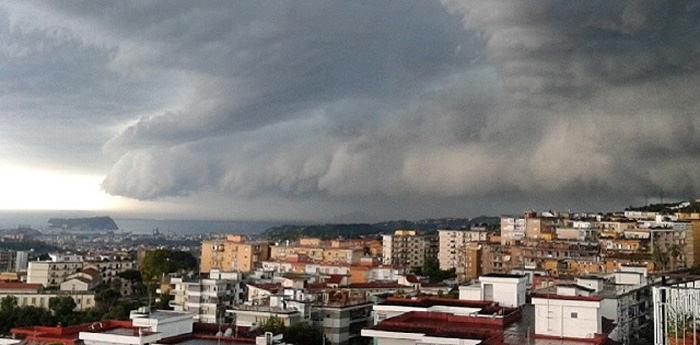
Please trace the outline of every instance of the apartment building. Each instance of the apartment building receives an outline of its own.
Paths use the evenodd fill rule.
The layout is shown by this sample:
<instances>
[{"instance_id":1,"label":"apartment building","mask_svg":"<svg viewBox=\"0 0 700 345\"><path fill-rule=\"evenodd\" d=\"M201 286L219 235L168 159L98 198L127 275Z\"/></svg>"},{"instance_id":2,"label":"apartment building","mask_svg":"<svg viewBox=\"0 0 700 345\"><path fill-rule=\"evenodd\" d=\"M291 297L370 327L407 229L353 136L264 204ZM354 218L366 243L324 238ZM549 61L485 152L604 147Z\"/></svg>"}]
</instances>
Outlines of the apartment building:
<instances>
[{"instance_id":1,"label":"apartment building","mask_svg":"<svg viewBox=\"0 0 700 345\"><path fill-rule=\"evenodd\" d=\"M95 306L95 294L83 291L44 291L41 284L18 283L13 282L11 283L0 283L0 299L7 297L13 297L17 299L17 306L29 306L46 309L49 309L49 303L52 298L68 296L72 298L76 305L75 311L82 311L91 308Z\"/></svg>"},{"instance_id":2,"label":"apartment building","mask_svg":"<svg viewBox=\"0 0 700 345\"><path fill-rule=\"evenodd\" d=\"M420 235L414 230L396 230L393 235L385 235L383 238L385 242L384 247L384 263L407 268L415 268L424 266L426 258L432 258L437 259L439 248L439 239L438 234ZM390 242L390 248L386 247Z\"/></svg>"},{"instance_id":3,"label":"apartment building","mask_svg":"<svg viewBox=\"0 0 700 345\"><path fill-rule=\"evenodd\" d=\"M458 281L463 282L470 281L479 277L483 273L482 252L482 246L486 244L483 242L470 242L461 248L461 252L458 256L458 262L456 272Z\"/></svg>"},{"instance_id":4,"label":"apartment building","mask_svg":"<svg viewBox=\"0 0 700 345\"><path fill-rule=\"evenodd\" d=\"M229 272L220 272L216 270L211 270L209 278L191 281L187 281L182 278L171 278L170 282L171 286L170 290L170 294L174 298L168 303L173 310L193 313L196 322L209 323L217 323L224 315L225 311L233 306L242 302L245 297L239 273Z\"/></svg>"},{"instance_id":5,"label":"apartment building","mask_svg":"<svg viewBox=\"0 0 700 345\"><path fill-rule=\"evenodd\" d=\"M28 253L25 251L0 251L0 272L26 272L28 264Z\"/></svg>"},{"instance_id":6,"label":"apartment building","mask_svg":"<svg viewBox=\"0 0 700 345\"><path fill-rule=\"evenodd\" d=\"M686 233L686 241L684 251L686 259L686 263L689 268L700 264L700 212L680 212L675 214L678 221L687 222L689 223L688 229Z\"/></svg>"},{"instance_id":7,"label":"apartment building","mask_svg":"<svg viewBox=\"0 0 700 345\"><path fill-rule=\"evenodd\" d=\"M353 344L360 339L362 329L372 324L372 310L373 304L364 299L355 300L347 299L342 299L326 303L320 307L322 322L322 326L324 334L327 339L329 344L338 345L346 345Z\"/></svg>"},{"instance_id":8,"label":"apartment building","mask_svg":"<svg viewBox=\"0 0 700 345\"><path fill-rule=\"evenodd\" d=\"M524 239L526 232L526 218L522 217L506 216L502 216L500 224L501 238L501 245L513 244Z\"/></svg>"},{"instance_id":9,"label":"apartment building","mask_svg":"<svg viewBox=\"0 0 700 345\"><path fill-rule=\"evenodd\" d=\"M69 276L80 271L84 264L82 261L33 261L28 263L27 282L31 284L40 284L45 287L54 286L58 286Z\"/></svg>"},{"instance_id":10,"label":"apartment building","mask_svg":"<svg viewBox=\"0 0 700 345\"><path fill-rule=\"evenodd\" d=\"M245 236L239 235L228 235L225 240L212 240L202 242L200 262L200 272L204 273L208 273L212 270L218 270L226 272L250 272L259 266L261 261L265 260L269 257L270 251L269 243L257 242L246 242Z\"/></svg>"},{"instance_id":11,"label":"apartment building","mask_svg":"<svg viewBox=\"0 0 700 345\"><path fill-rule=\"evenodd\" d=\"M109 260L97 261L82 261L83 257L58 255L52 257L53 261L33 261L28 263L27 278L27 282L41 284L45 287L54 286L58 286L71 276L79 272L91 269L99 273L101 280L108 283L122 272L135 269L136 263L128 260L120 261L113 261Z\"/></svg>"}]
</instances>

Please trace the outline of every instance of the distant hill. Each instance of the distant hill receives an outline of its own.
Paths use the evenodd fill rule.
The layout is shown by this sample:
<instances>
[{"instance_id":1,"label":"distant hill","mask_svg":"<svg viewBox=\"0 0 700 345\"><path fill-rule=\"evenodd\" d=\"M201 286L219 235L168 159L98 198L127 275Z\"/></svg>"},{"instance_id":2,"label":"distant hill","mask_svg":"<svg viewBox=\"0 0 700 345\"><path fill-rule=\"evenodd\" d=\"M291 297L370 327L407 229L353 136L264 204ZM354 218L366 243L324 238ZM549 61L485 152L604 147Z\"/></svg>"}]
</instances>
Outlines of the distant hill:
<instances>
[{"instance_id":1,"label":"distant hill","mask_svg":"<svg viewBox=\"0 0 700 345\"><path fill-rule=\"evenodd\" d=\"M79 231L92 231L96 230L103 231L111 231L120 229L111 217L105 216L101 217L77 218L51 218L48 222L50 228L59 229Z\"/></svg>"},{"instance_id":2,"label":"distant hill","mask_svg":"<svg viewBox=\"0 0 700 345\"><path fill-rule=\"evenodd\" d=\"M700 203L696 200L692 200L688 201L675 202L667 203L663 203L651 204L643 206L630 206L624 210L628 211L659 212L660 213L672 214L678 212L700 212Z\"/></svg>"},{"instance_id":3,"label":"distant hill","mask_svg":"<svg viewBox=\"0 0 700 345\"><path fill-rule=\"evenodd\" d=\"M347 239L376 236L382 234L387 234L399 229L417 230L422 233L431 233L441 229L466 229L472 226L484 226L490 229L497 229L500 224L500 218L483 216L471 219L467 218L451 218L425 219L416 221L402 220L389 221L370 224L366 223L338 224L300 225L286 225L276 226L266 229L261 235L262 237L275 240L295 240L301 237L317 237L323 239L330 239L345 238Z\"/></svg>"}]
</instances>

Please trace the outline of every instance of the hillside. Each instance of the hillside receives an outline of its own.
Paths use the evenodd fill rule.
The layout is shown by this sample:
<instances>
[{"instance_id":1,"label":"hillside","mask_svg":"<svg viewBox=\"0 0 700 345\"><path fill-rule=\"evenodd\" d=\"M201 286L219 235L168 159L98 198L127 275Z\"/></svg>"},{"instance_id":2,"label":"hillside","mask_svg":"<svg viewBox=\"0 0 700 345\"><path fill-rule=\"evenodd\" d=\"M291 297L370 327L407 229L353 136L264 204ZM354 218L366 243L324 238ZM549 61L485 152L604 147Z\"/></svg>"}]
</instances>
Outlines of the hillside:
<instances>
[{"instance_id":1,"label":"hillside","mask_svg":"<svg viewBox=\"0 0 700 345\"><path fill-rule=\"evenodd\" d=\"M416 221L400 220L382 222L371 224L363 223L341 224L295 225L284 225L272 227L265 230L261 235L262 237L274 240L295 240L301 237L317 237L322 239L353 238L370 237L390 233L395 230L402 229L418 230L422 233L431 233L441 229L465 229L471 226L485 226L490 229L495 229L499 226L500 218L483 216L471 219L465 218L451 218L425 219Z\"/></svg>"},{"instance_id":2,"label":"hillside","mask_svg":"<svg viewBox=\"0 0 700 345\"><path fill-rule=\"evenodd\" d=\"M51 218L48 222L50 228L70 230L81 231L85 231L98 230L103 231L107 230L111 231L120 229L111 217L105 216L100 217L78 218Z\"/></svg>"}]
</instances>

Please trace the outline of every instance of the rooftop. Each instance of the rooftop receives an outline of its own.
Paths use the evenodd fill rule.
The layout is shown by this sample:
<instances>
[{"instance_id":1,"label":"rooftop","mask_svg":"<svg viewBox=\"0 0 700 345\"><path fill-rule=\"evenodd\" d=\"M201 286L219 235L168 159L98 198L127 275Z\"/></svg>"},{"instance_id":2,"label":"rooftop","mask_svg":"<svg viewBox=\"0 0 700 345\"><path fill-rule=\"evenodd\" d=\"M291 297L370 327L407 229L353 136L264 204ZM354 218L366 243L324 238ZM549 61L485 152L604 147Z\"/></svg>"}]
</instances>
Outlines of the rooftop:
<instances>
[{"instance_id":1,"label":"rooftop","mask_svg":"<svg viewBox=\"0 0 700 345\"><path fill-rule=\"evenodd\" d=\"M527 277L527 275L525 274L515 274L495 273L489 273L487 274L481 275L481 277L486 277L505 278L520 278Z\"/></svg>"}]
</instances>

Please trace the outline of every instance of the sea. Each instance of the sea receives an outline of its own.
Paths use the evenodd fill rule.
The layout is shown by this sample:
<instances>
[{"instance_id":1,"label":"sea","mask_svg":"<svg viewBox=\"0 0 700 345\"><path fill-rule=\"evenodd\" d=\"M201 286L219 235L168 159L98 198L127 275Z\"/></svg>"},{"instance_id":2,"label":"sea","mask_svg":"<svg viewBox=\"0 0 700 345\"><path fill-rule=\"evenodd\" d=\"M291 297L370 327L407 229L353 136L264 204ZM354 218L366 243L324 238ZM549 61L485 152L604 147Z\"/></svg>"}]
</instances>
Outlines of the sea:
<instances>
[{"instance_id":1,"label":"sea","mask_svg":"<svg viewBox=\"0 0 700 345\"><path fill-rule=\"evenodd\" d=\"M180 235L193 234L236 233L251 235L261 233L267 228L294 222L264 221L232 220L175 219L112 215L104 212L84 211L0 211L0 229L12 229L20 227L29 227L39 230L48 230L48 219L53 218L66 218L108 216L112 217L121 231L142 234L151 234L155 228L162 234L176 234Z\"/></svg>"}]
</instances>

